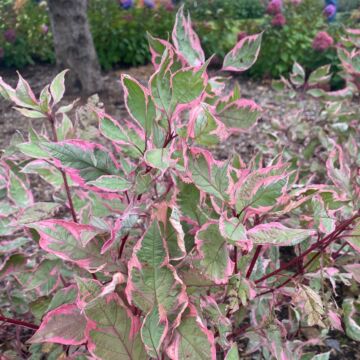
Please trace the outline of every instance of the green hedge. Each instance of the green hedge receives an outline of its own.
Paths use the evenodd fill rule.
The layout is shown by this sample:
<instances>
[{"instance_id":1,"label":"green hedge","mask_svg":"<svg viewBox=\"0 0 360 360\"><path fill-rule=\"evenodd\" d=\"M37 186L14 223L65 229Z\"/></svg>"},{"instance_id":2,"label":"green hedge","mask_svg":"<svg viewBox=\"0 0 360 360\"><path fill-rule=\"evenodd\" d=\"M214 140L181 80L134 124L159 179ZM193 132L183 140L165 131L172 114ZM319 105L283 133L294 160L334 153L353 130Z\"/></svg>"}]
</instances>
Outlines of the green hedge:
<instances>
[{"instance_id":1,"label":"green hedge","mask_svg":"<svg viewBox=\"0 0 360 360\"><path fill-rule=\"evenodd\" d=\"M209 56L215 53L220 60L234 45L240 32L251 34L264 31L263 45L258 62L251 70L250 75L277 77L288 72L296 60L308 70L329 62L336 66L336 58L334 48L319 54L310 47L317 31L328 31L337 41L344 27L354 26L348 13L339 14L338 19L347 23L327 24L322 14L323 0L303 0L299 7L287 2L283 12L287 23L282 27L275 27L271 25L272 17L265 14L264 0L206 0L185 0L185 6L191 13L196 31L199 35L205 52ZM116 0L90 0L88 13L89 21L100 63L104 70L119 65L135 66L145 64L149 61L150 57L146 35L147 30L156 37L169 38L174 20L175 11L169 11L164 8L150 9L137 8L123 11ZM34 62L55 62L51 31L44 32L44 26L50 26L46 6L39 5L31 0L16 14L10 0L0 0L0 66L9 66L20 68ZM16 40L12 42L6 41L4 34L8 29L16 29Z\"/></svg>"}]
</instances>

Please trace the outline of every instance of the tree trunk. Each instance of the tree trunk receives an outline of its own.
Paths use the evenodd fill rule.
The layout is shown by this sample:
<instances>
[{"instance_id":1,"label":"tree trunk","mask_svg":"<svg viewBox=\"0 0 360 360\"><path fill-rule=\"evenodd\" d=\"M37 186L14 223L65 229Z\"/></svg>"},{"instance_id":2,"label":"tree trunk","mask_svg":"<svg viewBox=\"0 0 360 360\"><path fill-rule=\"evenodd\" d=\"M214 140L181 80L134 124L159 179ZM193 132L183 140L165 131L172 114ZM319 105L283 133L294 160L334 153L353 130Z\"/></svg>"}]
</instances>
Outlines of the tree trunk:
<instances>
[{"instance_id":1,"label":"tree trunk","mask_svg":"<svg viewBox=\"0 0 360 360\"><path fill-rule=\"evenodd\" d=\"M72 89L80 88L79 90L86 94L92 94L102 89L102 77L87 18L87 0L48 0L49 6L57 64L61 69L70 68L70 73L68 79Z\"/></svg>"}]
</instances>

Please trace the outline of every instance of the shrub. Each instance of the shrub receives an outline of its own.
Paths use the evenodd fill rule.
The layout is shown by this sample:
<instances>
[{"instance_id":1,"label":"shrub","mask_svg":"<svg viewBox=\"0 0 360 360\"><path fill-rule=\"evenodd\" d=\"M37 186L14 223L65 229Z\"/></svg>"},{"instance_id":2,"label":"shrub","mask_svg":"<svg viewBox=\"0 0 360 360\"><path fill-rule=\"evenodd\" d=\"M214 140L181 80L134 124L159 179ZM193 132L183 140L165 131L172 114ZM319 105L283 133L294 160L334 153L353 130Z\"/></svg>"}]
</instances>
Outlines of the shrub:
<instances>
[{"instance_id":1,"label":"shrub","mask_svg":"<svg viewBox=\"0 0 360 360\"><path fill-rule=\"evenodd\" d=\"M147 32L151 32L155 36L167 37L171 31L174 15L163 7L154 9L150 8L132 8L128 10L121 10L118 4L112 0L91 0L88 13L92 34L101 66L105 69L109 69L118 64L135 66L145 64L150 61L150 56L146 34Z\"/></svg>"},{"instance_id":2,"label":"shrub","mask_svg":"<svg viewBox=\"0 0 360 360\"><path fill-rule=\"evenodd\" d=\"M307 342L297 337L305 326L319 326L325 333L330 329L345 330L355 341L360 339L360 326L354 316L358 305L357 300L349 297L342 302L344 325L338 306L333 299L333 286L350 284L352 275L358 281L359 264L354 263L359 247L358 236L360 229L358 165L352 161L347 148L334 143L328 158L326 183L315 183L308 177L301 177L297 164L286 162L280 152L264 162L260 153L247 163L236 154L226 161L218 161L209 150L230 136L252 129L261 115L262 109L252 100L241 98L238 88L225 93L225 79L209 77L203 49L181 7L177 16L171 43L149 36L155 73L144 86L128 75L122 75L124 99L130 118L117 121L100 109L89 107L88 111L99 120L97 142L84 140L67 115L75 105L59 105L65 91L64 80L66 71L60 73L36 98L28 83L20 76L15 90L0 79L0 93L16 105L15 109L26 117L41 119L47 124L41 134L31 130L27 142L16 138L2 156L1 181L1 233L11 240L0 242L0 251L6 254L0 269L0 278L11 279L14 288L0 294L4 309L0 315L0 321L26 327L35 332L29 341L31 358L40 358L42 350L49 357L81 359L90 355L97 359L145 359L149 358L194 359L238 358L238 341L249 339L247 351L271 359L301 359L308 345L319 344L324 335ZM250 68L258 56L262 34L243 38L224 59L223 70L241 72ZM37 174L54 190L54 202L35 202L26 174ZM305 76L301 67L295 67L294 83L300 83ZM30 311L35 318L34 323L14 318ZM323 353L320 358L328 359L331 353ZM309 352L305 358L318 359ZM283 256L282 248L292 249Z\"/></svg>"},{"instance_id":3,"label":"shrub","mask_svg":"<svg viewBox=\"0 0 360 360\"><path fill-rule=\"evenodd\" d=\"M330 26L326 24L326 20L322 13L324 5L320 2L315 2L311 0L303 0L300 4L288 3L284 3L282 15L269 16L266 20L264 24L259 27L257 31L264 30L264 44L258 61L255 66L251 69L251 74L257 76L265 76L278 77L291 71L292 66L294 62L301 63L307 71L313 70L320 66L331 63L335 70L338 63L336 52L332 47L321 53L313 50L312 45L317 33L326 29L337 42L343 32L342 26L336 23Z\"/></svg>"},{"instance_id":4,"label":"shrub","mask_svg":"<svg viewBox=\"0 0 360 360\"><path fill-rule=\"evenodd\" d=\"M49 19L45 8L36 4L32 1L29 1L15 12L12 2L0 2L0 47L3 51L3 55L0 59L0 64L20 68L28 64L32 64L36 61L53 62L54 57L51 32L44 31L44 26L49 27Z\"/></svg>"}]
</instances>

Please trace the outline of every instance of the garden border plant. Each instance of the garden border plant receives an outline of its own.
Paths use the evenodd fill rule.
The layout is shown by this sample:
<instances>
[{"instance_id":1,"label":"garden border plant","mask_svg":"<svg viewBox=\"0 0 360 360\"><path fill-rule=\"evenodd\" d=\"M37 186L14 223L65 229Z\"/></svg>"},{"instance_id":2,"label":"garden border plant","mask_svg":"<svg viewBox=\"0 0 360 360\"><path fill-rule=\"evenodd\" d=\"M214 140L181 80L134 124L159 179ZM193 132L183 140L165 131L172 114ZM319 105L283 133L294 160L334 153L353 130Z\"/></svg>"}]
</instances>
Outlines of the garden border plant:
<instances>
[{"instance_id":1,"label":"garden border plant","mask_svg":"<svg viewBox=\"0 0 360 360\"><path fill-rule=\"evenodd\" d=\"M209 150L230 137L253 129L263 110L252 100L242 98L238 88L227 90L225 78L207 76L208 63L190 21L180 7L172 34L172 43L148 35L155 72L145 86L127 74L121 77L126 108L131 119L115 120L102 109L91 107L89 116L97 116L100 132L112 150L97 142L82 139L68 115L76 104L60 105L65 91L65 71L61 72L36 98L29 85L21 76L15 90L0 78L0 94L15 104L15 109L30 119L44 119L44 128L40 134L31 128L27 142L17 138L3 154L0 173L1 219L0 234L10 240L0 241L0 252L11 251L0 266L0 279L10 277L31 303L30 310L35 319L34 324L12 317L16 310L11 301L0 316L0 321L37 330L29 340L31 356L35 358L44 351L42 344L53 344L48 353L84 360L89 354L96 359L215 359L219 356L228 360L239 359L238 346L242 339L250 339L247 351L269 359L328 359L331 353L317 354L306 353L308 345L320 345L322 338L302 342L296 337L304 326L342 330L341 314L347 335L360 341L360 327L353 315L357 309L357 301L351 298L343 300L343 315L331 295L336 283L355 278L360 265L336 262L360 251L359 183L354 181L360 168L352 163L346 149L334 143L327 162L328 183L314 184L311 178L301 178L296 164L285 162L281 153L266 162L259 153L246 164L236 153L227 161L218 161ZM259 56L262 34L244 37L225 57L222 70L241 72L248 70ZM37 174L54 189L54 202L34 202L27 174ZM290 259L284 263L280 250L291 246ZM38 247L32 254L23 251L30 241ZM63 202L68 212L58 211Z\"/></svg>"}]
</instances>

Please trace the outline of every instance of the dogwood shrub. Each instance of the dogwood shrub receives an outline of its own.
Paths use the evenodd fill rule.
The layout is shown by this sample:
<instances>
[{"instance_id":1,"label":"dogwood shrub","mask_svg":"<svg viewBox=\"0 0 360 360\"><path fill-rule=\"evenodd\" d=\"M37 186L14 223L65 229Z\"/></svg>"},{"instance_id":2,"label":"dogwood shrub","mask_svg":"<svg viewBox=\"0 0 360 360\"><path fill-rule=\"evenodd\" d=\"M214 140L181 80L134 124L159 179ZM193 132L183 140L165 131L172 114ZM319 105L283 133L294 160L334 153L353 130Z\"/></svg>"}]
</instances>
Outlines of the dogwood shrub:
<instances>
[{"instance_id":1,"label":"dogwood shrub","mask_svg":"<svg viewBox=\"0 0 360 360\"><path fill-rule=\"evenodd\" d=\"M319 185L312 176L302 178L296 164L285 161L280 151L271 159L263 159L261 153L247 163L235 153L226 161L219 161L210 151L221 142L257 126L263 110L253 100L242 98L237 87L233 89L226 86L226 78L208 76L208 62L189 20L180 8L170 42L149 36L154 72L146 85L127 75L120 77L129 118L117 121L100 108L88 105L88 116L96 117L100 128L96 141L90 141L75 128L69 116L75 105L60 103L65 91L63 71L36 97L29 85L20 75L16 89L0 80L1 95L14 103L15 109L30 119L42 119L44 126L40 133L31 128L27 142L18 137L2 154L0 171L1 221L0 233L5 239L0 242L0 251L3 255L0 277L8 282L8 291L1 295L1 320L8 325L27 327L31 333L28 352L33 360L45 352L48 358L94 359L238 359L240 346L256 356L268 359L328 359L331 353L313 354L308 352L307 346L319 345L329 329L344 330L354 340L360 339L360 326L355 315L358 304L356 298L346 298L342 304L335 301L336 284L349 285L353 279L359 281L358 253L360 228L358 167L335 142L327 160L327 181ZM223 71L244 72L253 65L260 51L262 34L244 37L224 59ZM52 201L38 202L31 189L35 177L44 188L50 188ZM301 330L309 326L321 328L323 335L307 341L301 341ZM29 322L29 311L35 320Z\"/></svg>"}]
</instances>

